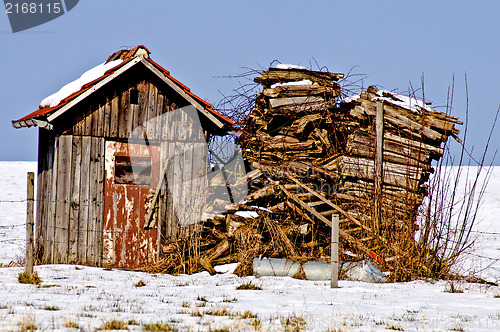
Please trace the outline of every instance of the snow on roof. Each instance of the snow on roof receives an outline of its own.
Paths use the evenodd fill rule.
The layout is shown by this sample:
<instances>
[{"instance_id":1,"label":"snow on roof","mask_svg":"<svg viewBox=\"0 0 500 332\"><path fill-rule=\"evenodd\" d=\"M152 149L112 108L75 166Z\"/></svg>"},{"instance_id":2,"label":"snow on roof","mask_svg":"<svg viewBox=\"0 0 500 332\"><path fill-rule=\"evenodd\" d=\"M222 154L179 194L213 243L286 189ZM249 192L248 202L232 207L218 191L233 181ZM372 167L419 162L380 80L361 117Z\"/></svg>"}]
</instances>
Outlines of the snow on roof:
<instances>
[{"instance_id":1,"label":"snow on roof","mask_svg":"<svg viewBox=\"0 0 500 332\"><path fill-rule=\"evenodd\" d=\"M398 94L393 93L386 90L378 90L376 94L380 97L375 97L370 100L373 101L383 101L406 109L416 113L421 113L422 108L427 111L433 111L433 109L425 104L423 101Z\"/></svg>"},{"instance_id":2,"label":"snow on roof","mask_svg":"<svg viewBox=\"0 0 500 332\"><path fill-rule=\"evenodd\" d=\"M274 67L277 69L308 69L302 66L293 65L289 64L278 64Z\"/></svg>"},{"instance_id":3,"label":"snow on roof","mask_svg":"<svg viewBox=\"0 0 500 332\"><path fill-rule=\"evenodd\" d=\"M52 107L56 106L64 99L74 93L78 91L86 84L104 75L106 71L118 65L124 61L119 59L110 62L101 64L89 70L82 74L80 78L63 86L59 91L49 96L42 100L40 104L41 108L46 107Z\"/></svg>"},{"instance_id":4,"label":"snow on roof","mask_svg":"<svg viewBox=\"0 0 500 332\"><path fill-rule=\"evenodd\" d=\"M271 88L275 88L281 86L290 86L295 85L293 86L300 85L312 85L313 83L313 82L307 79L304 80L291 82L281 83L276 83L272 85L271 84Z\"/></svg>"}]
</instances>

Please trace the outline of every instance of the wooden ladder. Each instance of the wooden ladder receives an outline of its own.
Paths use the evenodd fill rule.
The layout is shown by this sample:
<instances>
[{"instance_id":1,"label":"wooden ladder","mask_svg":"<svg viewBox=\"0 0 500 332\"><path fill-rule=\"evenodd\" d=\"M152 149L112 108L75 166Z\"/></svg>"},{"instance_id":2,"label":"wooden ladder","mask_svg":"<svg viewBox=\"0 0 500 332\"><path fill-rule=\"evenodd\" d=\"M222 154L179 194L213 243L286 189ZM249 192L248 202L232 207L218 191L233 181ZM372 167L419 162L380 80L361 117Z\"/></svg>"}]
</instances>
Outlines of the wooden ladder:
<instances>
[{"instance_id":1,"label":"wooden ladder","mask_svg":"<svg viewBox=\"0 0 500 332\"><path fill-rule=\"evenodd\" d=\"M313 221L311 219L304 211L323 222L331 228L331 221L325 217L327 217L337 213L341 214L349 220L354 226L354 228L350 230L339 230L339 235L354 246L371 257L379 263L383 264L384 260L372 250L371 250L362 243L373 238L369 237L362 239L358 239L349 234L351 232L355 230L363 229L377 237L377 239L383 243L388 243L385 239L379 236L376 236L372 229L349 214L340 207L324 197L320 193L301 182L292 175L288 174L288 178L300 187L307 191L303 194L295 194L286 189L284 185L276 183L286 196L294 202L289 204L290 207L310 221ZM326 205L333 209L322 212L317 212L317 207ZM309 202L305 201L309 198L319 199L317 201Z\"/></svg>"}]
</instances>

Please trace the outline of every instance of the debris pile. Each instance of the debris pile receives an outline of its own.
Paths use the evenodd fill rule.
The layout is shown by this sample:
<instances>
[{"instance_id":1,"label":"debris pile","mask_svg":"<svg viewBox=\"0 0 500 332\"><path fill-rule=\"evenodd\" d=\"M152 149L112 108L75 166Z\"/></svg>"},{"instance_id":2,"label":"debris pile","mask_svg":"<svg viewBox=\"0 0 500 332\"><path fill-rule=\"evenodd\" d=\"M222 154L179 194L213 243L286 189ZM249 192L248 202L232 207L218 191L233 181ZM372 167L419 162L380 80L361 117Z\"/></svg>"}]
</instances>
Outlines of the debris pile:
<instances>
[{"instance_id":1,"label":"debris pile","mask_svg":"<svg viewBox=\"0 0 500 332\"><path fill-rule=\"evenodd\" d=\"M344 74L308 70L294 66L280 66L263 72L254 81L263 85L263 91L256 96L256 106L245 122L243 130L237 141L250 168L246 175L241 175L241 167L229 164L222 169L218 181L247 184L248 194L223 207L210 201L210 215L203 223L194 226L195 230L188 238L164 245L163 252L169 254L152 270L166 272L194 272L204 269L214 274L214 265L232 262L240 262L237 272L241 275L251 274L252 259L258 256L291 258L299 261L329 259L331 215L340 215L341 260L359 260L368 257L385 270L391 270L391 262L398 259L399 252L394 243L394 237L414 242L415 222L417 211L426 194L426 182L432 170L431 162L443 156L442 144L451 136L458 140L455 124L461 124L455 117L436 111L422 101L370 87L357 96L340 101L340 87L337 82Z\"/></svg>"}]
</instances>

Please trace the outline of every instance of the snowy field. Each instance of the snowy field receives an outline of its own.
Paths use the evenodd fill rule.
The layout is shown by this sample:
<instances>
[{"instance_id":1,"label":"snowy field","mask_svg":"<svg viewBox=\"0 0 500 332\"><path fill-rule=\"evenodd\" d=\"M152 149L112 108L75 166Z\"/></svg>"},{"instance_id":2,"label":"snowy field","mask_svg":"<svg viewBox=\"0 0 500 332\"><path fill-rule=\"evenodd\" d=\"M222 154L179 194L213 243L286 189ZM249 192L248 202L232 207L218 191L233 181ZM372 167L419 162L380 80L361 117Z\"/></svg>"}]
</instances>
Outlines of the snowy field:
<instances>
[{"instance_id":1,"label":"snowy field","mask_svg":"<svg viewBox=\"0 0 500 332\"><path fill-rule=\"evenodd\" d=\"M240 278L229 273L211 276L207 273L176 276L114 270L74 265L47 265L34 267L43 282L38 286L17 283L17 276L24 268L14 267L0 267L0 331L25 330L31 324L44 331L63 331L72 330L93 331L114 320L128 330L158 329L170 327L182 331L280 331L284 330L331 331L380 331L393 330L416 331L500 331L500 287L459 282L454 285L463 293L445 292L451 285L444 281L374 284L340 280L338 289L329 289L329 282L307 281L289 278L265 277L260 278L250 277ZM35 171L37 163L0 162L0 263L5 265L12 261L19 261L24 254L26 171ZM500 222L500 198L495 192L500 190L500 167L496 167L486 191L476 232L478 236L477 246L468 258L468 266L472 265L480 276L495 282L500 281ZM238 286L250 282L262 290L236 290ZM146 285L138 288L140 280Z\"/></svg>"},{"instance_id":2,"label":"snowy field","mask_svg":"<svg viewBox=\"0 0 500 332\"><path fill-rule=\"evenodd\" d=\"M36 177L37 162L0 162L0 264L6 265L11 261L21 261L25 255L26 211L27 185L27 172L34 172Z\"/></svg>"}]
</instances>

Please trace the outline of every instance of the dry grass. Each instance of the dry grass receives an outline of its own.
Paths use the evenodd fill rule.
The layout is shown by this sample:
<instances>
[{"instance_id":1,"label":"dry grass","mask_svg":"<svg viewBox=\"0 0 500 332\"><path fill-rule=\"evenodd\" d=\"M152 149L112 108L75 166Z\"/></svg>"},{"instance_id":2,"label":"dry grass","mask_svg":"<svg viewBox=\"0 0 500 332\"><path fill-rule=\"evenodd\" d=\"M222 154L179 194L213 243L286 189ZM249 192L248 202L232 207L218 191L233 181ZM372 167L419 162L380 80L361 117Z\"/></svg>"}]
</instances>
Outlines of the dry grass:
<instances>
[{"instance_id":1,"label":"dry grass","mask_svg":"<svg viewBox=\"0 0 500 332\"><path fill-rule=\"evenodd\" d=\"M223 300L223 302L228 303L236 302L239 300L236 298L229 298L225 297Z\"/></svg>"},{"instance_id":2,"label":"dry grass","mask_svg":"<svg viewBox=\"0 0 500 332\"><path fill-rule=\"evenodd\" d=\"M299 316L290 316L288 317L282 321L282 324L284 331L303 331L306 327L307 323L305 319L303 317Z\"/></svg>"},{"instance_id":3,"label":"dry grass","mask_svg":"<svg viewBox=\"0 0 500 332\"><path fill-rule=\"evenodd\" d=\"M34 316L30 315L26 315L28 316L24 316L22 321L18 323L19 327L20 327L20 331L24 332L27 331L35 331L38 329Z\"/></svg>"},{"instance_id":4,"label":"dry grass","mask_svg":"<svg viewBox=\"0 0 500 332\"><path fill-rule=\"evenodd\" d=\"M263 249L262 246L262 240L263 236L259 230L259 224L257 220L261 220L259 217L256 221L244 220L245 223L236 230L234 237L235 244L234 245L237 255L239 264L233 273L241 277L253 275L253 266L252 264L253 258L258 256Z\"/></svg>"},{"instance_id":5,"label":"dry grass","mask_svg":"<svg viewBox=\"0 0 500 332\"><path fill-rule=\"evenodd\" d=\"M100 327L99 326L98 330L128 330L128 323L123 321L112 320L105 323Z\"/></svg>"},{"instance_id":6,"label":"dry grass","mask_svg":"<svg viewBox=\"0 0 500 332\"><path fill-rule=\"evenodd\" d=\"M445 288L444 292L451 293L463 293L463 291L462 289L457 287L453 281L451 282L450 282L448 286Z\"/></svg>"},{"instance_id":7,"label":"dry grass","mask_svg":"<svg viewBox=\"0 0 500 332\"><path fill-rule=\"evenodd\" d=\"M64 326L67 328L77 328L78 330L79 326L76 322L72 321L69 321L65 322Z\"/></svg>"},{"instance_id":8,"label":"dry grass","mask_svg":"<svg viewBox=\"0 0 500 332\"><path fill-rule=\"evenodd\" d=\"M260 320L256 318L257 319L252 319L250 322L250 326L254 327L254 328L256 331L261 329L261 322Z\"/></svg>"},{"instance_id":9,"label":"dry grass","mask_svg":"<svg viewBox=\"0 0 500 332\"><path fill-rule=\"evenodd\" d=\"M60 310L60 308L56 306L48 306L44 307L44 310L51 311L56 311Z\"/></svg>"},{"instance_id":10,"label":"dry grass","mask_svg":"<svg viewBox=\"0 0 500 332\"><path fill-rule=\"evenodd\" d=\"M143 330L146 331L175 331L177 330L173 327L167 324L163 323L150 323L145 325L144 324Z\"/></svg>"},{"instance_id":11,"label":"dry grass","mask_svg":"<svg viewBox=\"0 0 500 332\"><path fill-rule=\"evenodd\" d=\"M252 313L251 312L247 310L248 311L246 311L239 315L240 318L245 319L253 318L257 318L257 315Z\"/></svg>"},{"instance_id":12,"label":"dry grass","mask_svg":"<svg viewBox=\"0 0 500 332\"><path fill-rule=\"evenodd\" d=\"M194 310L191 314L192 317L203 317L203 314L197 310L195 312Z\"/></svg>"},{"instance_id":13,"label":"dry grass","mask_svg":"<svg viewBox=\"0 0 500 332\"><path fill-rule=\"evenodd\" d=\"M20 273L18 277L18 281L21 283L30 284L35 284L37 285L41 283L42 281L38 276L36 272L35 272L30 275L29 275L25 272L21 273Z\"/></svg>"},{"instance_id":14,"label":"dry grass","mask_svg":"<svg viewBox=\"0 0 500 332\"><path fill-rule=\"evenodd\" d=\"M307 280L307 277L303 269L303 268L302 264L296 274L292 276L295 279L303 280Z\"/></svg>"},{"instance_id":15,"label":"dry grass","mask_svg":"<svg viewBox=\"0 0 500 332\"><path fill-rule=\"evenodd\" d=\"M205 315L218 316L232 316L234 315L227 310L227 307L223 307L221 308L216 308L208 310L204 312Z\"/></svg>"},{"instance_id":16,"label":"dry grass","mask_svg":"<svg viewBox=\"0 0 500 332\"><path fill-rule=\"evenodd\" d=\"M133 285L135 286L133 287L142 287L146 286L146 284L142 279Z\"/></svg>"},{"instance_id":17,"label":"dry grass","mask_svg":"<svg viewBox=\"0 0 500 332\"><path fill-rule=\"evenodd\" d=\"M238 290L262 290L262 288L253 284L252 282L248 282L240 285L235 288Z\"/></svg>"},{"instance_id":18,"label":"dry grass","mask_svg":"<svg viewBox=\"0 0 500 332\"><path fill-rule=\"evenodd\" d=\"M20 328L22 332L29 331L34 331L38 330L38 327L33 323L22 323L20 326Z\"/></svg>"}]
</instances>

